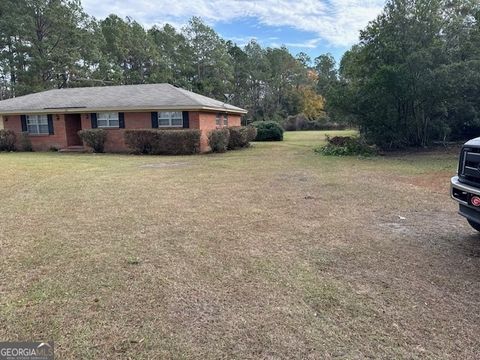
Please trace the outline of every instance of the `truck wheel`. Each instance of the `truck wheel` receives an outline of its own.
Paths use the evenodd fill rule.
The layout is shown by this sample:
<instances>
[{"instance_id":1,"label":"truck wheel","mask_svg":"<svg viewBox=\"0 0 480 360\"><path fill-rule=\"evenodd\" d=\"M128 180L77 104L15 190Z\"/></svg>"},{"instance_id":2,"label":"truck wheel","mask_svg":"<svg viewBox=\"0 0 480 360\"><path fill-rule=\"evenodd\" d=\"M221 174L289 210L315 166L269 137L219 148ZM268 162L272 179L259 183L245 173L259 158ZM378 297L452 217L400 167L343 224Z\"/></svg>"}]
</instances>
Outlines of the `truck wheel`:
<instances>
[{"instance_id":1,"label":"truck wheel","mask_svg":"<svg viewBox=\"0 0 480 360\"><path fill-rule=\"evenodd\" d=\"M467 219L467 220L471 227L480 232L480 223L475 222L471 220Z\"/></svg>"}]
</instances>

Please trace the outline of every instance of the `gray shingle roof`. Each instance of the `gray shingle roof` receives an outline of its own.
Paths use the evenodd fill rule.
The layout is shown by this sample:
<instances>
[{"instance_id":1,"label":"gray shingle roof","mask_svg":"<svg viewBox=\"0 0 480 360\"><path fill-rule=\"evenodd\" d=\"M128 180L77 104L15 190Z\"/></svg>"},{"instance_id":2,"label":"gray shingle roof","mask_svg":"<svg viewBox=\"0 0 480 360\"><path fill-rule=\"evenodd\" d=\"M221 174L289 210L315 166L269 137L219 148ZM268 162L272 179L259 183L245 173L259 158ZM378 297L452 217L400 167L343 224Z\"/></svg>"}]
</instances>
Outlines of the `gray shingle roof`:
<instances>
[{"instance_id":1,"label":"gray shingle roof","mask_svg":"<svg viewBox=\"0 0 480 360\"><path fill-rule=\"evenodd\" d=\"M209 110L236 113L246 113L246 110L224 103L220 101L185 90L166 83L160 84L151 84L77 88L59 89L50 90L0 101L0 114L28 113L41 112L87 112L95 110L123 110L127 111L142 110Z\"/></svg>"}]
</instances>

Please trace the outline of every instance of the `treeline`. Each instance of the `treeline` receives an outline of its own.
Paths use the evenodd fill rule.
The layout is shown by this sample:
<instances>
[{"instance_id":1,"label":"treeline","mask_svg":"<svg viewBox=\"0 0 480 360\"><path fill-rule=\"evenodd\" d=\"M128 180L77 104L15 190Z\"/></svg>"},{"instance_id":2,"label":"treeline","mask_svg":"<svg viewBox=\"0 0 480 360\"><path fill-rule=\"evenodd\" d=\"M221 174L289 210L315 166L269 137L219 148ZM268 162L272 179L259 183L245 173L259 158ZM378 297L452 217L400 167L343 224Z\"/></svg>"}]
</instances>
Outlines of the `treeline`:
<instances>
[{"instance_id":1,"label":"treeline","mask_svg":"<svg viewBox=\"0 0 480 360\"><path fill-rule=\"evenodd\" d=\"M365 139L383 148L398 148L410 146L427 146L433 142L462 139L480 135L480 3L476 0L389 0L383 12L360 33L360 41L345 54L338 65L331 55L321 55L312 60L304 52L294 56L285 48L264 48L253 40L243 47L223 39L200 19L193 17L183 29L176 29L170 25L146 29L134 20L111 15L103 20L94 19L84 12L79 0L1 0L0 5L0 99L53 88L167 82L208 96L227 101L248 110L247 121L274 120L283 124L285 128L294 129L330 127L333 122L357 126Z\"/></svg>"},{"instance_id":2,"label":"treeline","mask_svg":"<svg viewBox=\"0 0 480 360\"><path fill-rule=\"evenodd\" d=\"M324 101L319 91L318 84L323 64L329 57L321 56L313 61L302 53L295 57L285 48L264 48L254 41L241 48L232 42L223 39L200 19L193 17L184 29L176 29L170 25L146 29L130 18L122 19L113 14L102 20L97 20L84 13L79 0L1 0L0 6L0 98L2 99L53 88L167 82L220 100L224 100L249 110L246 120L251 121L262 119L284 121L289 115L304 114L300 119L328 122L324 109Z\"/></svg>"},{"instance_id":3,"label":"treeline","mask_svg":"<svg viewBox=\"0 0 480 360\"><path fill-rule=\"evenodd\" d=\"M386 5L383 13L360 33L360 42L343 56L338 70L329 78L324 78L323 91L327 100L327 110L358 124L361 132L367 140L384 148L400 148L410 146L426 146L435 141L457 140L480 136L480 3L476 0L389 0Z\"/></svg>"}]
</instances>

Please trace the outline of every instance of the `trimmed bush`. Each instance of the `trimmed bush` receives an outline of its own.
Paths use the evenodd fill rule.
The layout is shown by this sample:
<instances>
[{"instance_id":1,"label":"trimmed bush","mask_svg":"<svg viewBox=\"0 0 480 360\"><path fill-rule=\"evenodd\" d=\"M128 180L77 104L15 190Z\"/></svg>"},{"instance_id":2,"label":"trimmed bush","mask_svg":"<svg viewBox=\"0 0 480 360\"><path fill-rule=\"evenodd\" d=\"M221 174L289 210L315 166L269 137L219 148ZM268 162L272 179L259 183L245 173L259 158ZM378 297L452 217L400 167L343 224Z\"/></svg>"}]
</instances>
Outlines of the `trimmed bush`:
<instances>
[{"instance_id":1,"label":"trimmed bush","mask_svg":"<svg viewBox=\"0 0 480 360\"><path fill-rule=\"evenodd\" d=\"M246 128L242 127L228 127L229 135L228 149L231 150L244 147L248 145Z\"/></svg>"},{"instance_id":2,"label":"trimmed bush","mask_svg":"<svg viewBox=\"0 0 480 360\"><path fill-rule=\"evenodd\" d=\"M258 121L251 124L257 129L257 133L255 141L283 141L283 134L284 130L277 122L269 121Z\"/></svg>"},{"instance_id":3,"label":"trimmed bush","mask_svg":"<svg viewBox=\"0 0 480 360\"><path fill-rule=\"evenodd\" d=\"M31 140L27 132L22 132L20 135L19 142L20 150L26 152L32 152L33 150L33 148Z\"/></svg>"},{"instance_id":4,"label":"trimmed bush","mask_svg":"<svg viewBox=\"0 0 480 360\"><path fill-rule=\"evenodd\" d=\"M124 135L124 139L127 146L132 149L133 152L139 154L152 154L154 143L155 145L158 130L125 130Z\"/></svg>"},{"instance_id":5,"label":"trimmed bush","mask_svg":"<svg viewBox=\"0 0 480 360\"><path fill-rule=\"evenodd\" d=\"M1 131L0 129L0 151L14 151L15 149L16 135L14 131L10 130L6 130L2 129Z\"/></svg>"},{"instance_id":6,"label":"trimmed bush","mask_svg":"<svg viewBox=\"0 0 480 360\"><path fill-rule=\"evenodd\" d=\"M247 147L250 145L250 141L254 140L256 136L256 129L250 126L248 127L242 127L229 127L228 129L230 134L229 138L228 149L230 150Z\"/></svg>"},{"instance_id":7,"label":"trimmed bush","mask_svg":"<svg viewBox=\"0 0 480 360\"><path fill-rule=\"evenodd\" d=\"M210 131L208 135L208 142L212 152L220 152L218 153L226 152L228 148L230 135L230 132L227 127L222 129L219 129Z\"/></svg>"},{"instance_id":8,"label":"trimmed bush","mask_svg":"<svg viewBox=\"0 0 480 360\"><path fill-rule=\"evenodd\" d=\"M186 155L198 153L200 150L200 143L201 131L197 129L167 130L146 129L139 130L126 130L124 133L125 144L135 153L140 154L163 155Z\"/></svg>"},{"instance_id":9,"label":"trimmed bush","mask_svg":"<svg viewBox=\"0 0 480 360\"><path fill-rule=\"evenodd\" d=\"M338 136L331 138L327 135L326 138L327 144L319 147L315 149L315 152L325 155L336 156L349 156L353 155L370 156L377 154L377 149L373 146L369 146L362 138L346 137L342 137Z\"/></svg>"},{"instance_id":10,"label":"trimmed bush","mask_svg":"<svg viewBox=\"0 0 480 360\"><path fill-rule=\"evenodd\" d=\"M104 145L106 141L107 136L107 132L103 129L86 129L78 132L79 137L90 147L92 148L95 153L104 153Z\"/></svg>"},{"instance_id":11,"label":"trimmed bush","mask_svg":"<svg viewBox=\"0 0 480 360\"><path fill-rule=\"evenodd\" d=\"M246 127L247 131L247 140L250 144L250 142L255 140L257 135L257 129L253 126L248 126Z\"/></svg>"}]
</instances>

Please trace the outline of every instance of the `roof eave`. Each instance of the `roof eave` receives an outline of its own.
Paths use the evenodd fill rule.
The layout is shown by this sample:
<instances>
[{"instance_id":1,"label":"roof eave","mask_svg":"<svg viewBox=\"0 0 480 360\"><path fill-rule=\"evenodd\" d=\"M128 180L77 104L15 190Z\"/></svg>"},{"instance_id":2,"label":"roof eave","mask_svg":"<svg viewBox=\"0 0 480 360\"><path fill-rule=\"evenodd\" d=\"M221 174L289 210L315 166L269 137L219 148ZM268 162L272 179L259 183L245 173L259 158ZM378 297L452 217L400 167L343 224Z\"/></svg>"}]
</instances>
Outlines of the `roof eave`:
<instances>
[{"instance_id":1,"label":"roof eave","mask_svg":"<svg viewBox=\"0 0 480 360\"><path fill-rule=\"evenodd\" d=\"M238 110L236 109L229 109L217 107L201 107L200 111L201 110L220 112L234 113L239 114L247 114L248 112L247 110L239 108Z\"/></svg>"},{"instance_id":2,"label":"roof eave","mask_svg":"<svg viewBox=\"0 0 480 360\"><path fill-rule=\"evenodd\" d=\"M0 115L17 115L40 114L53 114L76 113L86 113L110 111L135 112L143 112L160 111L164 110L169 111L177 110L188 111L205 111L222 112L234 114L246 114L248 111L244 109L230 109L222 107L216 107L200 106L196 107L188 106L159 106L155 107L134 107L124 108L120 107L98 108L77 107L59 108L30 109L28 110L24 109L12 110L0 110Z\"/></svg>"}]
</instances>

